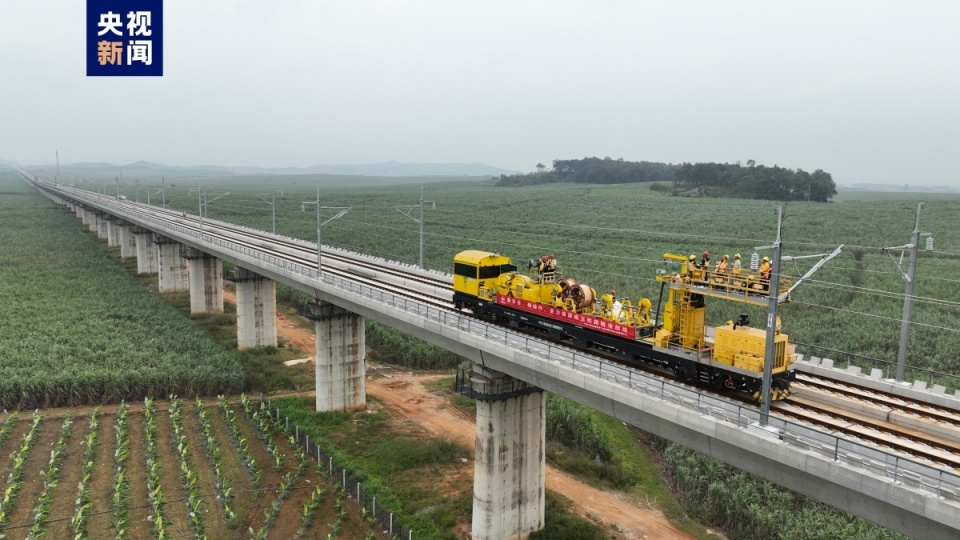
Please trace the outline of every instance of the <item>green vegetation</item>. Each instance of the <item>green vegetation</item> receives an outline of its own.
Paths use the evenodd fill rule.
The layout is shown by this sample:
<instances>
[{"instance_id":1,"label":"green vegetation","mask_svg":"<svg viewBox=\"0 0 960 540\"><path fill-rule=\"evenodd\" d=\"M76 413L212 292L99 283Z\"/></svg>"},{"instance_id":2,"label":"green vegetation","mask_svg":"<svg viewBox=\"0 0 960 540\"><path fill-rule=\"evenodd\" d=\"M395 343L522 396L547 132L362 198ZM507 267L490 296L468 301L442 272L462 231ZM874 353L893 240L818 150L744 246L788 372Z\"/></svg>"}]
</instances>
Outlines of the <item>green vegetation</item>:
<instances>
[{"instance_id":1,"label":"green vegetation","mask_svg":"<svg viewBox=\"0 0 960 540\"><path fill-rule=\"evenodd\" d=\"M555 183L622 184L642 182L657 182L650 188L659 191L670 191L674 194L773 200L826 202L837 193L836 186L830 174L818 169L812 173L775 166L756 165L751 159L744 168L740 164L712 163L685 163L680 165L652 162L631 162L618 159L590 157L581 159L554 160L552 170L538 163L537 172L528 174L500 175L496 186L507 187ZM667 189L662 183L672 183L673 189Z\"/></svg>"},{"instance_id":2,"label":"green vegetation","mask_svg":"<svg viewBox=\"0 0 960 540\"><path fill-rule=\"evenodd\" d=\"M807 173L801 169L793 170L776 166L770 167L756 165L751 159L744 168L739 164L701 163L693 164L685 163L676 171L674 180L677 192L684 193L694 190L694 194L715 196L790 201L803 201L826 202L837 193L836 186L830 174L818 169L812 173Z\"/></svg>"},{"instance_id":3,"label":"green vegetation","mask_svg":"<svg viewBox=\"0 0 960 540\"><path fill-rule=\"evenodd\" d=\"M464 358L414 337L403 333L373 321L367 320L365 332L367 346L371 349L372 359L391 364L416 369L451 369L464 362Z\"/></svg>"},{"instance_id":4,"label":"green vegetation","mask_svg":"<svg viewBox=\"0 0 960 540\"><path fill-rule=\"evenodd\" d=\"M777 538L785 540L826 540L855 538L862 540L888 540L905 538L898 534L846 513L752 476L704 455L672 443L665 446L664 457L667 476L675 493L682 499L684 505L697 517L720 528L731 538Z\"/></svg>"},{"instance_id":5,"label":"green vegetation","mask_svg":"<svg viewBox=\"0 0 960 540\"><path fill-rule=\"evenodd\" d=\"M555 442L548 446L547 458L549 462L569 472L591 478L600 485L633 493L657 504L676 526L695 536L701 535L701 529L684 514L720 529L731 538L830 539L834 538L893 539L901 536L850 514L827 506L722 463L712 458L659 438L651 437L650 447L663 458L666 483L634 430L615 419L560 397L549 395L547 414L547 434Z\"/></svg>"},{"instance_id":6,"label":"green vegetation","mask_svg":"<svg viewBox=\"0 0 960 540\"><path fill-rule=\"evenodd\" d=\"M0 418L0 435L8 434L11 423L22 442L8 441L5 478L0 476L0 538L171 538L293 538L297 529L303 538L324 538L331 527L344 531L340 538L375 538L375 533L363 512L351 505L339 505L334 517L334 503L316 492L332 489L334 483L315 472L312 458L284 432L268 444L280 444L285 467L265 472L262 485L253 485L237 447L226 439L228 418L197 399L191 412L179 398L166 403L145 399L142 412L132 412L124 402L112 413L109 407L53 418L34 413L32 420L12 413ZM260 428L231 413L236 430L244 434ZM267 449L251 434L253 454ZM196 445L209 446L214 459L206 459ZM303 521L294 518L306 507L312 517ZM234 409L225 399L217 409ZM271 429L282 430L283 426L275 423ZM292 519L277 519L281 512Z\"/></svg>"},{"instance_id":7,"label":"green vegetation","mask_svg":"<svg viewBox=\"0 0 960 540\"><path fill-rule=\"evenodd\" d=\"M208 340L173 309L130 281L123 269L114 264L92 236L75 225L74 218L18 180L4 177L0 182L0 231L4 231L0 265L4 278L0 284L0 352L0 408L19 409L138 400L147 395L174 393L189 395L239 391L243 385L243 373L235 357Z\"/></svg>"},{"instance_id":8,"label":"green vegetation","mask_svg":"<svg viewBox=\"0 0 960 540\"><path fill-rule=\"evenodd\" d=\"M447 474L461 466L460 458L470 458L470 450L454 442L440 438L417 438L399 433L387 425L389 417L384 410L355 413L316 413L313 397L276 398L272 403L305 433L320 444L334 459L335 466L348 468L358 477L367 493L377 497L378 504L395 512L400 523L414 531L414 537L424 540L454 538L452 530L459 520L469 515L472 502L472 488L470 483L456 483L455 475Z\"/></svg>"},{"instance_id":9,"label":"green vegetation","mask_svg":"<svg viewBox=\"0 0 960 540\"><path fill-rule=\"evenodd\" d=\"M747 266L755 246L769 245L776 237L774 203L708 197L689 199L651 190L648 184L592 185L562 183L504 189L485 181L426 185L425 198L436 201L437 208L425 208L425 266L449 272L453 255L466 248L500 251L519 261L554 252L565 274L600 289L615 289L621 298L649 297L656 308L660 285L653 279L665 253L697 254L706 249L713 255L741 253ZM943 194L899 194L892 198L843 193L844 202L825 204L797 200L786 204L782 234L785 255L811 255L846 245L845 251L792 293L793 303L782 306L783 327L794 341L896 362L904 285L895 262L879 248L905 244L914 226L917 201L925 200L920 229L934 235L936 252L920 252L908 364L947 373L960 373L960 311L960 279L956 279L960 243L952 225L960 209L960 196ZM415 264L419 243L417 225L393 207L418 204L420 190L413 186L343 189L328 186L320 193L327 205L352 207L348 215L323 226L324 243ZM231 195L210 205L210 217L270 230L270 208L254 196L267 185L233 186L225 179L204 181L205 187L230 189ZM300 202L315 199L315 190L298 177L275 177L269 189L283 189L286 197L277 199L277 232L310 240L316 238L315 214L300 211ZM714 324L736 319L740 313L748 313L754 321L764 320L762 310L730 302L708 300L707 319ZM194 211L196 197L179 188L166 190L168 207ZM784 264L785 274L801 276L816 259L804 259ZM845 356L801 346L799 351L844 361ZM908 372L908 376L927 378L926 373Z\"/></svg>"},{"instance_id":10,"label":"green vegetation","mask_svg":"<svg viewBox=\"0 0 960 540\"><path fill-rule=\"evenodd\" d=\"M626 161L621 158L615 160L608 157L601 159L594 156L581 159L554 160L552 169L548 171L542 164L538 164L537 172L529 174L501 175L496 186L517 186L550 183L564 183L568 182L598 184L614 184L640 182L672 182L678 165L653 162L636 162Z\"/></svg>"},{"instance_id":11,"label":"green vegetation","mask_svg":"<svg viewBox=\"0 0 960 540\"><path fill-rule=\"evenodd\" d=\"M600 528L591 522L575 517L571 511L572 501L561 495L547 490L545 509L544 528L531 534L529 538L533 540L605 540L610 537Z\"/></svg>"},{"instance_id":12,"label":"green vegetation","mask_svg":"<svg viewBox=\"0 0 960 540\"><path fill-rule=\"evenodd\" d=\"M713 254L742 252L748 265L753 246L768 245L775 238L773 204L716 198L681 199L653 190L647 185L591 185L563 184L497 189L488 182L462 182L429 186L425 198L437 200L437 209L426 209L426 266L447 271L454 253L467 248L498 250L520 260L555 252L566 274L601 289L616 288L620 297L648 296L655 303L659 290L653 278L665 252L698 253L706 248ZM896 354L903 286L895 263L879 247L904 244L913 228L917 200L926 200L920 229L935 236L937 252L920 254L909 361L911 365L955 373L960 372L960 315L960 279L956 279L960 242L954 231L960 196L926 194L891 197L859 197L842 192L843 201L824 205L801 201L787 204L783 235L786 255L818 254L845 243L846 253L826 266L809 282L792 293L794 302L782 307L784 327L794 341L894 361ZM886 538L887 531L871 532L847 516L823 525L813 520L823 507L791 493L763 498L777 488L732 470L699 474L702 455L685 454L667 467L701 477L706 484L670 482L690 497L685 501L695 514L729 531L763 531L769 519L761 515L787 508L809 530L829 530L870 538ZM347 216L324 226L324 242L414 263L418 242L416 225L392 207L416 203L420 191L411 186L343 190L329 184L322 193L324 204L353 207ZM379 414L310 416L318 434L326 431L341 439L337 459L366 471L362 458L346 458L347 446L373 456L374 434L385 419ZM606 448L607 462L625 469L616 476L594 471L597 481L626 487L638 477L644 483L649 473L630 468L628 430L592 428L615 419L594 419L588 424L576 419L568 426L556 426L557 433L601 430L597 442L571 443ZM286 189L286 197L277 201L278 232L314 240L316 223L311 212L299 212L299 202L314 200L313 186L296 179L271 178L271 189ZM269 208L254 197L264 186L250 183L210 206L210 217L270 229ZM393 490L383 487L384 501L408 500L403 511L428 523L454 523L458 504L469 506L469 500L455 499L453 508L433 503L439 496L408 485ZM742 311L761 321L761 311L735 304L708 300L708 317L712 323L733 319ZM724 514L720 491L749 494L751 488L764 495L749 500L746 513ZM425 476L417 466L394 473L369 472L376 490L388 479ZM194 211L195 203L183 187L167 191L168 206ZM569 456L578 452L586 462L597 457L572 447L551 459L572 468L578 467ZM799 261L784 266L785 274L801 275L812 263ZM416 353L385 352L396 357L429 356L429 350L399 345ZM210 189L229 188L226 180L203 181ZM300 400L305 419L313 402ZM682 449L673 445L659 447L665 454ZM390 349L392 341L386 338L381 346ZM0 268L10 264L0 254ZM768 499L779 507L762 506ZM739 482L757 486L744 489Z\"/></svg>"}]
</instances>

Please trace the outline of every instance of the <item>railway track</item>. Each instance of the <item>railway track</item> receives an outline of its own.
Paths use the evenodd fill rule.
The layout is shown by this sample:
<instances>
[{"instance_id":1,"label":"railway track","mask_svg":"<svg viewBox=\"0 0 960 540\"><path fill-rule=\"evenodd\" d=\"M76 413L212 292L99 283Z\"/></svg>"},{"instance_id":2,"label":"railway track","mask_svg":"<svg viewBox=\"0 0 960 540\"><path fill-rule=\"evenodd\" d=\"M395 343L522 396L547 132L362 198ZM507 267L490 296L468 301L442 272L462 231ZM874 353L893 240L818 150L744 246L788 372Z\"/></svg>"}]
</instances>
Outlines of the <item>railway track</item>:
<instances>
[{"instance_id":1,"label":"railway track","mask_svg":"<svg viewBox=\"0 0 960 540\"><path fill-rule=\"evenodd\" d=\"M771 412L791 421L806 424L879 446L904 456L921 459L960 471L960 414L953 410L822 377L799 374L794 394L785 401L775 403ZM322 254L323 272L354 282L385 290L451 312L455 311L451 304L452 286L449 280L372 261L365 257L324 250ZM266 252L276 257L316 269L316 244L276 236L249 229L240 230L204 220L203 234ZM146 212L168 223L200 231L200 218L125 201L102 199L103 205ZM659 369L630 363L630 367L690 387L689 383ZM593 349L586 349L590 353L607 360L623 363L618 357ZM743 397L714 391L705 391L716 396L750 403ZM584 351L568 344L550 342L575 351ZM535 337L543 337L537 332L526 332ZM460 315L473 316L461 311Z\"/></svg>"}]
</instances>

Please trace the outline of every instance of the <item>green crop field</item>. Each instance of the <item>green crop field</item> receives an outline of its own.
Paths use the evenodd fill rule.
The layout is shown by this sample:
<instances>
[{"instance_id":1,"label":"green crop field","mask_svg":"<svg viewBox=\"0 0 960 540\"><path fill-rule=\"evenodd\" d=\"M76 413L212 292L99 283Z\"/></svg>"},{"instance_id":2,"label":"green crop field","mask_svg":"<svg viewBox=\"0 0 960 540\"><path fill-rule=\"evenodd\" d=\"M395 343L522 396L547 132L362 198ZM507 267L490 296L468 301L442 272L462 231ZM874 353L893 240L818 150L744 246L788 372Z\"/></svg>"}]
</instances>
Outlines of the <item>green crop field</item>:
<instances>
[{"instance_id":1,"label":"green crop field","mask_svg":"<svg viewBox=\"0 0 960 540\"><path fill-rule=\"evenodd\" d=\"M771 245L776 237L775 202L716 198L681 198L650 190L647 184L603 185L562 184L499 189L489 180L425 183L425 199L437 202L425 205L425 262L428 267L449 271L454 253L469 248L499 251L519 262L553 252L565 273L600 290L615 289L620 298L650 297L656 309L660 288L654 278L665 253L691 254L709 250L715 262L720 254L742 253L745 267L756 247ZM843 191L842 202L785 204L782 234L785 255L800 256L827 252L844 243L844 252L794 291L793 302L780 308L784 327L803 352L847 361L851 352L880 362L858 359L858 365L888 368L897 357L904 288L898 264L906 271L906 259L900 262L900 252L883 253L880 248L907 244L915 224L917 202L924 201L920 229L934 236L934 252L922 251L918 263L908 365L957 375L960 371L960 239L956 234L956 216L960 215L960 195ZM270 177L179 180L163 194L169 207L197 213L197 193L187 191L201 185L210 198L230 192L206 206L210 217L271 230L272 222L268 191L284 191L276 200L276 226L279 233L316 240L316 215L313 205L301 205L316 199L315 185L320 185L321 206L350 208L349 214L322 227L323 242L415 264L419 253L418 218L419 185L410 184L364 187L363 178L278 176ZM710 301L707 320L719 324L746 311L755 322L765 319L761 309L730 302ZM784 264L784 274L796 277L806 272L816 259L804 259ZM332 209L323 211L324 221L336 212ZM145 200L146 186L141 184L140 200ZM930 375L917 371L911 375L926 379ZM758 255L771 255L771 250L760 249ZM132 185L123 190L133 198ZM96 183L80 185L95 190ZM956 382L940 379L955 388Z\"/></svg>"},{"instance_id":2,"label":"green crop field","mask_svg":"<svg viewBox=\"0 0 960 540\"><path fill-rule=\"evenodd\" d=\"M202 335L187 319L137 285L111 258L95 237L77 226L75 218L14 176L0 175L0 313L0 409L16 409L137 400L150 395L210 395L241 390L244 380L241 367L235 357Z\"/></svg>"}]
</instances>

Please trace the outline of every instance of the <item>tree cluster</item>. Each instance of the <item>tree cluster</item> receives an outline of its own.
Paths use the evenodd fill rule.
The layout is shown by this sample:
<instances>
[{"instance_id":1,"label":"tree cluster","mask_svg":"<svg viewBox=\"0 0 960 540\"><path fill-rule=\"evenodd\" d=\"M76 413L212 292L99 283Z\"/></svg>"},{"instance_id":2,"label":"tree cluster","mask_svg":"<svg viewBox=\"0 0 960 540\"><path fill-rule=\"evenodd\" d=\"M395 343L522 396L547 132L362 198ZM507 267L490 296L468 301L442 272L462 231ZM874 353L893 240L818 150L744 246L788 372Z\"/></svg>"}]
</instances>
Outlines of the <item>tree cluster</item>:
<instances>
[{"instance_id":1,"label":"tree cluster","mask_svg":"<svg viewBox=\"0 0 960 540\"><path fill-rule=\"evenodd\" d=\"M831 174L819 169L811 173L798 169L794 170L777 166L768 167L756 164L751 160L744 167L739 164L701 163L693 164L685 163L676 170L674 181L678 192L691 194L789 201L796 200L827 202L837 191Z\"/></svg>"},{"instance_id":2,"label":"tree cluster","mask_svg":"<svg viewBox=\"0 0 960 540\"><path fill-rule=\"evenodd\" d=\"M830 174L819 169L811 173L798 169L794 170L777 166L767 167L749 160L746 165L719 163L685 163L681 165L645 161L635 162L609 158L586 157L582 159L554 160L551 171L538 162L536 172L527 174L501 175L498 179L497 186L519 186L549 183L573 183L612 184L646 182L655 184L650 188L660 191L671 191L676 195L715 196L789 201L798 200L825 202L838 192Z\"/></svg>"},{"instance_id":3,"label":"tree cluster","mask_svg":"<svg viewBox=\"0 0 960 540\"><path fill-rule=\"evenodd\" d=\"M677 165L645 161L641 162L626 161L622 159L588 157L582 159L554 160L552 170L547 171L543 165L538 163L537 172L528 174L504 175L499 176L498 186L513 186L560 182L606 184L665 181L672 181Z\"/></svg>"}]
</instances>

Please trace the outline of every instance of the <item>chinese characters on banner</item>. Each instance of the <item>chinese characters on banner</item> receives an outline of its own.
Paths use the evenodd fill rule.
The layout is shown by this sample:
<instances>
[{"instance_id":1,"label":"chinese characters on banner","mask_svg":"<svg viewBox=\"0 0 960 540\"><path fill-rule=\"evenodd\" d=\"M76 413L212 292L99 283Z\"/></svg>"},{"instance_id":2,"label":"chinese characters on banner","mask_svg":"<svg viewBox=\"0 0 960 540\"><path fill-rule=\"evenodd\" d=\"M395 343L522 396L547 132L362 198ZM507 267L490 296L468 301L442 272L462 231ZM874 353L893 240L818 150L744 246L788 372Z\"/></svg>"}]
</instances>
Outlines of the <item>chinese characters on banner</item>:
<instances>
[{"instance_id":1,"label":"chinese characters on banner","mask_svg":"<svg viewBox=\"0 0 960 540\"><path fill-rule=\"evenodd\" d=\"M163 76L163 19L162 0L87 0L86 30L87 42L87 76Z\"/></svg>"},{"instance_id":2,"label":"chinese characters on banner","mask_svg":"<svg viewBox=\"0 0 960 540\"><path fill-rule=\"evenodd\" d=\"M579 326L630 339L636 339L636 331L633 327L605 320L596 316L571 312L551 306L541 304L522 299L497 294L496 303L524 311L571 323Z\"/></svg>"}]
</instances>

